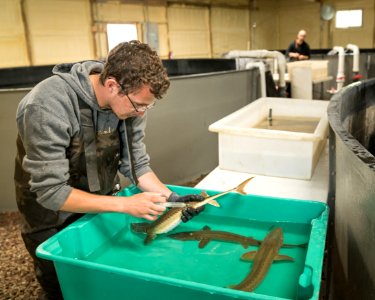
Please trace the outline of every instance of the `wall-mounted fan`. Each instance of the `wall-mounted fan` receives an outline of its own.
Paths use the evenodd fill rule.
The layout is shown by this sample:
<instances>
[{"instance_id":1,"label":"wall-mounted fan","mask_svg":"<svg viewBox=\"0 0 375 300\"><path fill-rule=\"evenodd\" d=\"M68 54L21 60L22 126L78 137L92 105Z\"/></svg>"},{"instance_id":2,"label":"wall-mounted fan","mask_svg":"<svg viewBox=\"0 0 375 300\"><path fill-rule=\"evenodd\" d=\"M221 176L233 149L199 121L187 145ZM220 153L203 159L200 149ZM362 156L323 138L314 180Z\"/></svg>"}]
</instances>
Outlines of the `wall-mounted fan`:
<instances>
[{"instance_id":1,"label":"wall-mounted fan","mask_svg":"<svg viewBox=\"0 0 375 300\"><path fill-rule=\"evenodd\" d=\"M334 8L331 5L327 4L322 4L321 7L320 11L320 15L323 20L327 21L331 20L334 16L335 12Z\"/></svg>"}]
</instances>

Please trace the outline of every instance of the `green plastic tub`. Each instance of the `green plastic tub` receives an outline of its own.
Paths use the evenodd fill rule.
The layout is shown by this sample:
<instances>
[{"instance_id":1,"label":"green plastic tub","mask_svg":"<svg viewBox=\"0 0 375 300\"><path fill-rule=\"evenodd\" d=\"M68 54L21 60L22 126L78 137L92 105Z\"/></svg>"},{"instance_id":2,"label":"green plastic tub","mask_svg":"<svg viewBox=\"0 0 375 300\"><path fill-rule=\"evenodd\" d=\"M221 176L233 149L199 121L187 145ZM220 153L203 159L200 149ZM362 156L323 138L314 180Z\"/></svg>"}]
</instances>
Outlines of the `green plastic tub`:
<instances>
[{"instance_id":1,"label":"green plastic tub","mask_svg":"<svg viewBox=\"0 0 375 300\"><path fill-rule=\"evenodd\" d=\"M233 299L318 299L319 294L329 207L325 204L320 202L283 199L232 193L218 199L220 208L208 205L202 213L189 222L181 224L170 233L183 231L200 230L207 224L212 230L222 230L263 239L274 226L282 227L284 234L284 244L299 244L308 243L308 248L281 248L280 253L294 257L295 262L274 262L262 283L252 292L244 292L231 289L226 287L238 283L250 272L252 263L241 261L240 257L243 253L258 249L254 247L245 248L238 244L212 241L203 249L198 248L198 242L173 240L165 235L160 235L148 246L143 245L144 235L130 231L130 223L144 221L123 214L109 213L86 215L39 246L37 250L37 256L54 262L65 300L74 299L176 299L180 300ZM201 193L198 189L174 186L169 187L178 194ZM140 192L135 187L122 190L119 195L127 196ZM218 193L214 191L208 191L208 195Z\"/></svg>"}]
</instances>

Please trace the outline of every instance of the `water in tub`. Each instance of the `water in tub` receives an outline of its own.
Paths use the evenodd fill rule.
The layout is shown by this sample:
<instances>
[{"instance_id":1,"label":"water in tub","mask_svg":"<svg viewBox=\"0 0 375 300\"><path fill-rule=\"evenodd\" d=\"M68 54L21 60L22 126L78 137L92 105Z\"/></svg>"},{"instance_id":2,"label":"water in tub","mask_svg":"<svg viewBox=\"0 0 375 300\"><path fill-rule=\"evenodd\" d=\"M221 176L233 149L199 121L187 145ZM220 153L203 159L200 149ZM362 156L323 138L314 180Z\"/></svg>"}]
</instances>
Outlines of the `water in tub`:
<instances>
[{"instance_id":1,"label":"water in tub","mask_svg":"<svg viewBox=\"0 0 375 300\"><path fill-rule=\"evenodd\" d=\"M254 128L262 129L277 130L296 132L309 133L314 133L315 130L319 122L319 118L306 117L284 116L272 116L272 120L268 117L266 117L253 127Z\"/></svg>"},{"instance_id":2,"label":"water in tub","mask_svg":"<svg viewBox=\"0 0 375 300\"><path fill-rule=\"evenodd\" d=\"M184 280L188 283L201 283L217 287L224 288L231 284L241 281L249 272L252 262L245 262L240 260L241 255L249 251L258 250L257 246L251 246L245 249L240 244L217 241L212 241L201 250L196 241L181 241L169 238L164 234L147 246L143 243L144 235L135 233L126 227L105 244L92 253L86 260L105 265L143 272L163 276L172 280L177 279ZM302 244L308 242L311 229L311 225L305 223L301 224L289 222L268 222L230 217L201 214L189 222L184 223L169 233L200 230L207 224L212 230L221 230L252 237L263 240L272 227L277 226L282 227L285 244ZM281 248L280 253L294 258L294 263L288 263L279 262L273 263L263 281L254 291L256 293L291 299L295 298L299 276L303 271L307 248L296 247L292 248ZM129 224L138 220L130 218Z\"/></svg>"}]
</instances>

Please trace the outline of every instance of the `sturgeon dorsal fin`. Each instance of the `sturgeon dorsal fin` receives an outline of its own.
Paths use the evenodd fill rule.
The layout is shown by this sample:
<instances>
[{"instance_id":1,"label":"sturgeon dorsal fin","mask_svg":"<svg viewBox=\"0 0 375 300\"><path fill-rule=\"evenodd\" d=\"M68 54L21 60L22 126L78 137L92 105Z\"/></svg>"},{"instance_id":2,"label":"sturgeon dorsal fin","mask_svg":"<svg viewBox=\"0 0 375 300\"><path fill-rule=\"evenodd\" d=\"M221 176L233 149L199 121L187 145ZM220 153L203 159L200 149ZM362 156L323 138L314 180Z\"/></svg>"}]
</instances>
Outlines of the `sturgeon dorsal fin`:
<instances>
[{"instance_id":1,"label":"sturgeon dorsal fin","mask_svg":"<svg viewBox=\"0 0 375 300\"><path fill-rule=\"evenodd\" d=\"M298 247L303 248L307 248L308 244L309 243L305 243L301 244L284 244L280 247L287 248L293 248Z\"/></svg>"},{"instance_id":2,"label":"sturgeon dorsal fin","mask_svg":"<svg viewBox=\"0 0 375 300\"><path fill-rule=\"evenodd\" d=\"M208 238L202 238L199 243L199 248L203 248L209 243L210 239Z\"/></svg>"},{"instance_id":3,"label":"sturgeon dorsal fin","mask_svg":"<svg viewBox=\"0 0 375 300\"><path fill-rule=\"evenodd\" d=\"M278 254L274 259L274 261L292 261L293 263L294 259L291 257L286 255Z\"/></svg>"},{"instance_id":4,"label":"sturgeon dorsal fin","mask_svg":"<svg viewBox=\"0 0 375 300\"><path fill-rule=\"evenodd\" d=\"M251 236L250 236L246 237L246 239L247 244L248 244L252 246L259 246L261 245L261 241L255 239Z\"/></svg>"},{"instance_id":5,"label":"sturgeon dorsal fin","mask_svg":"<svg viewBox=\"0 0 375 300\"><path fill-rule=\"evenodd\" d=\"M242 260L246 261L250 261L254 260L255 254L256 256L257 251L252 251L244 253L241 257Z\"/></svg>"},{"instance_id":6,"label":"sturgeon dorsal fin","mask_svg":"<svg viewBox=\"0 0 375 300\"><path fill-rule=\"evenodd\" d=\"M248 244L245 242L241 242L241 244L243 247L243 248L247 249L248 248Z\"/></svg>"},{"instance_id":7,"label":"sturgeon dorsal fin","mask_svg":"<svg viewBox=\"0 0 375 300\"><path fill-rule=\"evenodd\" d=\"M206 191L202 191L201 194L204 198L208 198L209 196Z\"/></svg>"},{"instance_id":8,"label":"sturgeon dorsal fin","mask_svg":"<svg viewBox=\"0 0 375 300\"><path fill-rule=\"evenodd\" d=\"M257 251L250 251L252 252L247 252L242 255L241 258L242 260L246 261L250 261L254 260L255 254L256 256ZM295 260L291 257L286 255L280 254L279 254L275 256L274 261L293 261Z\"/></svg>"}]
</instances>

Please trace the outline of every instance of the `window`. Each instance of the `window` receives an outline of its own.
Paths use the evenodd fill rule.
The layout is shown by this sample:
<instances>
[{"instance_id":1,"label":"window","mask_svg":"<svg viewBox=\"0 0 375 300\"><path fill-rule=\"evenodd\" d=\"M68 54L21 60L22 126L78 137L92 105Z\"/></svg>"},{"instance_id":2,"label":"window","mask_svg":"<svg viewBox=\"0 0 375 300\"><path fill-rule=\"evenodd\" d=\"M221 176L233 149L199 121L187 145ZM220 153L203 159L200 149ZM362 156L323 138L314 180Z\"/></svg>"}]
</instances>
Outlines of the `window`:
<instances>
[{"instance_id":1,"label":"window","mask_svg":"<svg viewBox=\"0 0 375 300\"><path fill-rule=\"evenodd\" d=\"M137 28L135 24L107 24L108 49L109 51L121 42L125 42L133 40L138 40Z\"/></svg>"},{"instance_id":2,"label":"window","mask_svg":"<svg viewBox=\"0 0 375 300\"><path fill-rule=\"evenodd\" d=\"M361 27L362 25L362 9L358 9L354 10L338 10L336 13L336 28L344 28Z\"/></svg>"}]
</instances>

